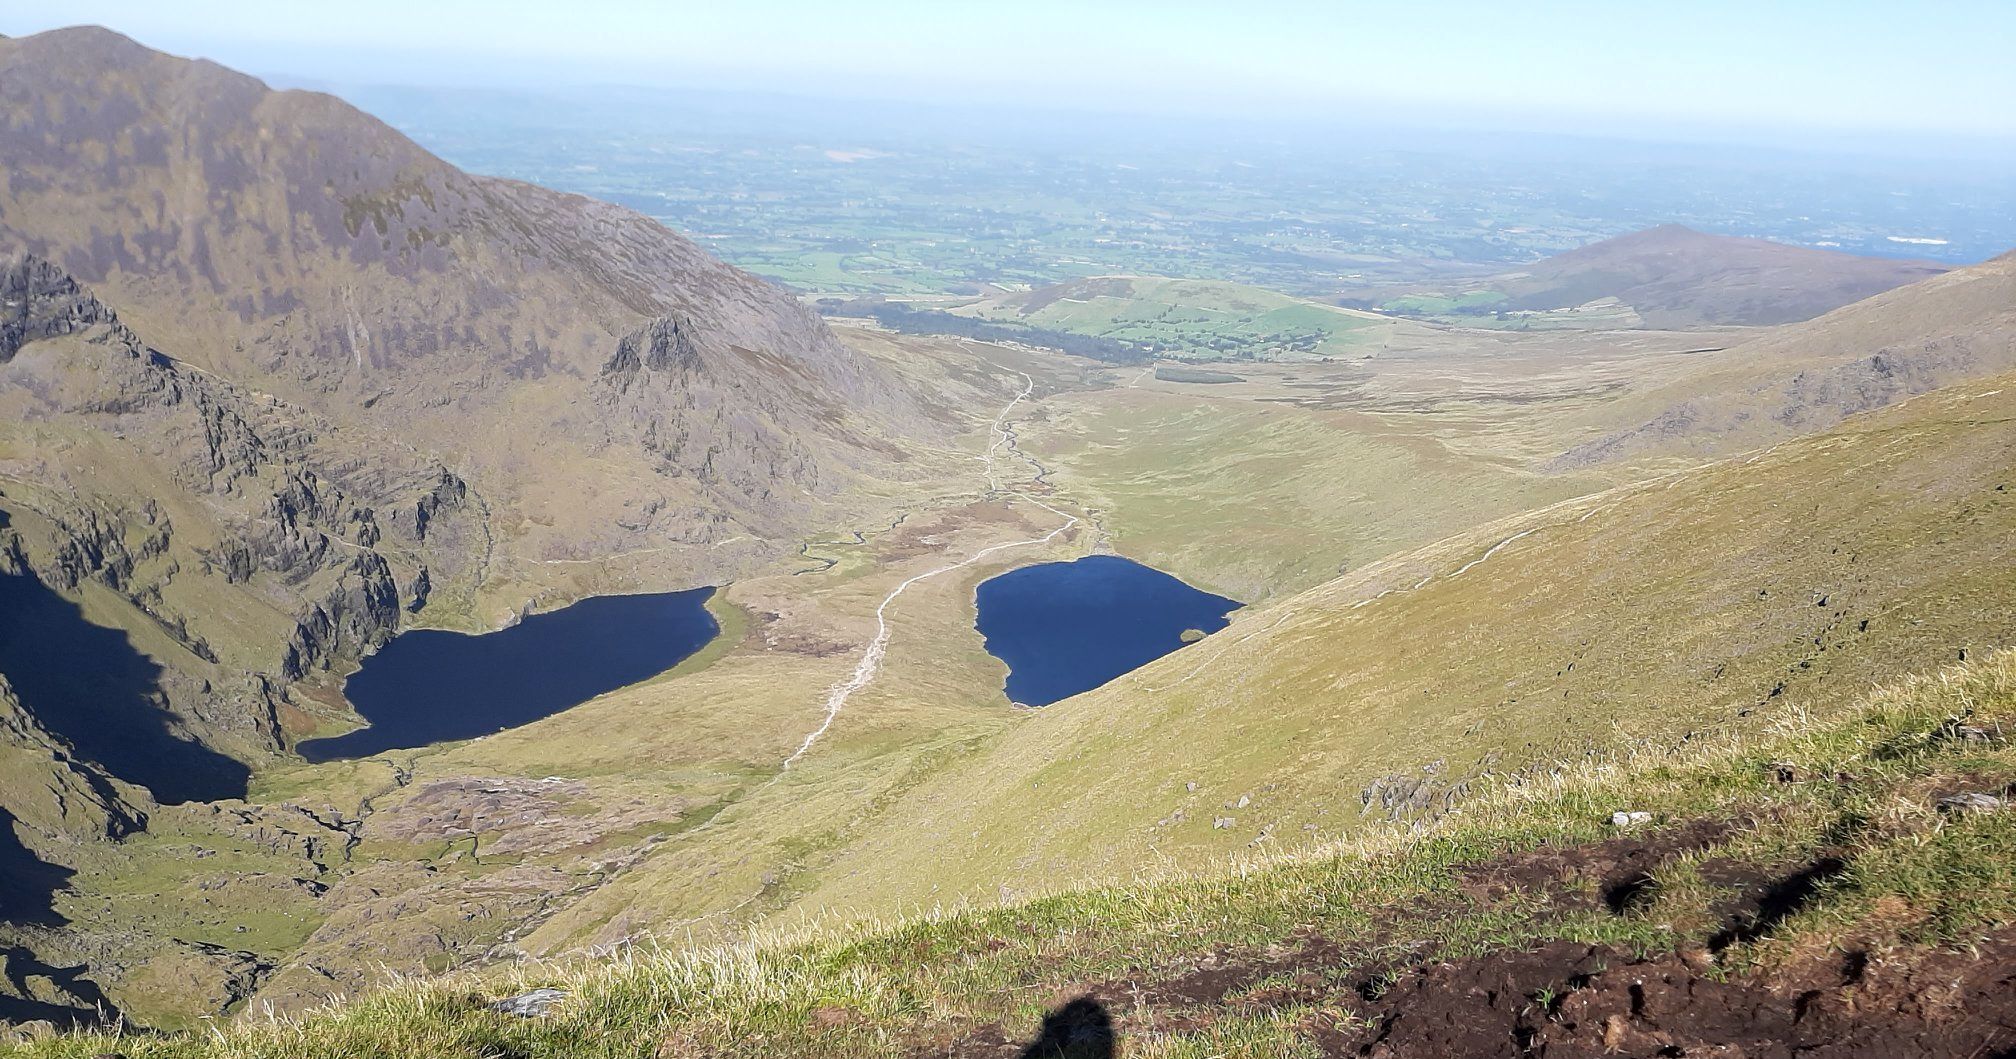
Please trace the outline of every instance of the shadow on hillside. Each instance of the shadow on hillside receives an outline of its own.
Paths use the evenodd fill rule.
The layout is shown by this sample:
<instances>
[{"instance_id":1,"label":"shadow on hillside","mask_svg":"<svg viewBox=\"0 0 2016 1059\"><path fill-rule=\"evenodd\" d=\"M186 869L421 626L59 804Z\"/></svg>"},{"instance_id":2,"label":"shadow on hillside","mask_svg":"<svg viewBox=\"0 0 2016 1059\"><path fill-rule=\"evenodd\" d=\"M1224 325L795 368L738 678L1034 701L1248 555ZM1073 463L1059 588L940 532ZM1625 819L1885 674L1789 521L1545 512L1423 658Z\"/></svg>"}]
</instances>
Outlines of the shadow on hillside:
<instances>
[{"instance_id":1,"label":"shadow on hillside","mask_svg":"<svg viewBox=\"0 0 2016 1059\"><path fill-rule=\"evenodd\" d=\"M1112 1019L1104 1006L1093 997L1080 997L1046 1016L1038 1035L1020 1054L1020 1059L1113 1059L1116 1053L1116 1037Z\"/></svg>"},{"instance_id":2,"label":"shadow on hillside","mask_svg":"<svg viewBox=\"0 0 2016 1059\"><path fill-rule=\"evenodd\" d=\"M138 651L125 632L89 623L79 607L29 575L0 575L0 669L29 713L46 729L68 742L80 756L97 763L120 778L147 787L160 802L173 803L241 797L247 792L249 769L243 764L173 732L159 686L161 667Z\"/></svg>"},{"instance_id":3,"label":"shadow on hillside","mask_svg":"<svg viewBox=\"0 0 2016 1059\"><path fill-rule=\"evenodd\" d=\"M33 952L17 944L0 944L0 1024L42 1019L63 1027L96 1024L114 1010L95 982L85 977L86 966L58 967L46 963ZM13 814L0 808L0 925L52 928L65 926L69 920L54 908L53 896L67 885L72 870L46 862L19 840Z\"/></svg>"},{"instance_id":4,"label":"shadow on hillside","mask_svg":"<svg viewBox=\"0 0 2016 1059\"><path fill-rule=\"evenodd\" d=\"M46 862L19 840L14 824L15 815L4 808L0 808L0 924L60 926L68 921L54 909L53 895L65 887L72 872L67 868Z\"/></svg>"},{"instance_id":5,"label":"shadow on hillside","mask_svg":"<svg viewBox=\"0 0 2016 1059\"><path fill-rule=\"evenodd\" d=\"M81 1028L105 1024L118 1019L117 1011L94 982L85 977L86 966L58 967L44 963L28 949L16 946L0 946L0 972L4 972L4 982L0 982L0 1025L46 1019L60 1028ZM73 1001L67 1004L38 998L49 995L52 988Z\"/></svg>"}]
</instances>

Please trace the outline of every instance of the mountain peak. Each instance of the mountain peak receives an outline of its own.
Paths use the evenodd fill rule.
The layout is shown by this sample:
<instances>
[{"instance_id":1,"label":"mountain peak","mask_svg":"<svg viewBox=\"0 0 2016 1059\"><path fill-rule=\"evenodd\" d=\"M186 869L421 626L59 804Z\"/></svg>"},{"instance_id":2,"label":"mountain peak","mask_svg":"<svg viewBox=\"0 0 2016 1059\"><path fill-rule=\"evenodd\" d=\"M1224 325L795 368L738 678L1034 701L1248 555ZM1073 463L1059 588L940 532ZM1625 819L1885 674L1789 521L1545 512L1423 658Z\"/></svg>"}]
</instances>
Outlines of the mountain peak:
<instances>
[{"instance_id":1,"label":"mountain peak","mask_svg":"<svg viewBox=\"0 0 2016 1059\"><path fill-rule=\"evenodd\" d=\"M125 35L100 25L86 24L53 29L17 38L0 37L24 55L44 57L44 61L62 61L80 64L80 70L97 71L126 68L153 60L176 58L147 47Z\"/></svg>"}]
</instances>

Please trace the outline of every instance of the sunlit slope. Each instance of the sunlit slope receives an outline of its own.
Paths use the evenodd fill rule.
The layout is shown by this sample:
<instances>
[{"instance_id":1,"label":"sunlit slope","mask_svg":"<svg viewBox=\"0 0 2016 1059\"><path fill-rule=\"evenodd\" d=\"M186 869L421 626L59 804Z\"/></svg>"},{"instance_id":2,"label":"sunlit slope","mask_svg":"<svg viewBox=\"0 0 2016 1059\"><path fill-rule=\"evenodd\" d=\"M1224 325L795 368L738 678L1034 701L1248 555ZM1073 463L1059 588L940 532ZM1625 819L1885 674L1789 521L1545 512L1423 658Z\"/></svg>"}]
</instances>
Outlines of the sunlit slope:
<instances>
[{"instance_id":1,"label":"sunlit slope","mask_svg":"<svg viewBox=\"0 0 2016 1059\"><path fill-rule=\"evenodd\" d=\"M21 1058L292 1059L299 1056L772 1057L1110 1055L1104 1044L1062 1052L1021 1042L1058 1039L1059 1005L1087 996L1102 1004L1124 1056L1500 1055L1521 1040L1580 1056L1686 1054L1778 1054L1790 1024L1814 1054L1986 1055L1982 1042L2006 1042L2012 918L2016 918L2016 814L1944 809L1947 792L2002 789L2016 777L2016 750L2005 739L2016 713L2016 656L2007 652L1886 687L1819 723L1566 771L1557 782L1489 793L1422 833L1389 826L1321 853L1220 873L1066 892L1007 908L850 929L765 932L736 945L483 967L435 981L399 980L352 1004L318 1009L298 1021L257 1016L168 1034L99 1034L30 1042ZM562 993L540 1018L503 1017L490 1005L539 987ZM1600 806L1630 804L1652 823L1620 832ZM1876 1052L1846 1053L1830 1044L1876 1042ZM1928 1039L1946 1050L1881 1050Z\"/></svg>"},{"instance_id":2,"label":"sunlit slope","mask_svg":"<svg viewBox=\"0 0 2016 1059\"><path fill-rule=\"evenodd\" d=\"M1114 550L1247 602L1298 592L1379 559L1489 521L1610 485L1592 474L1539 474L1506 461L1459 451L1412 424L1395 424L1367 412L1301 407L1275 399L1225 399L1127 388L1097 393L1060 395L1045 402L1017 432L1052 472L1046 480L1098 512L1100 526Z\"/></svg>"},{"instance_id":3,"label":"sunlit slope","mask_svg":"<svg viewBox=\"0 0 2016 1059\"><path fill-rule=\"evenodd\" d=\"M1255 843L1288 846L1439 804L1468 777L1639 739L1668 744L1698 731L1839 706L1882 681L2016 640L2016 377L2003 376L1921 398L1775 449L1532 512L1372 566L1280 603L1243 612L1229 630L1108 686L1026 717L1013 732L916 791L830 871L804 907L851 908L997 894L1162 863L1203 864Z\"/></svg>"}]
</instances>

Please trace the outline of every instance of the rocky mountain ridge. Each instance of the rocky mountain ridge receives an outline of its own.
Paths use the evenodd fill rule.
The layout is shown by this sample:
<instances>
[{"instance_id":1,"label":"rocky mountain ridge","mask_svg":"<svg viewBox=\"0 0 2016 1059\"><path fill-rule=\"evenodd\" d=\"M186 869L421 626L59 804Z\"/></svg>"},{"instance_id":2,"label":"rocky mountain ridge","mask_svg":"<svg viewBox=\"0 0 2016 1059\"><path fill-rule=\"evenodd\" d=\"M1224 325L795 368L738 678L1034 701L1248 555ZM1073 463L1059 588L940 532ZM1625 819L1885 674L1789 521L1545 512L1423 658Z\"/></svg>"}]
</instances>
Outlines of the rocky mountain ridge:
<instances>
[{"instance_id":1,"label":"rocky mountain ridge","mask_svg":"<svg viewBox=\"0 0 2016 1059\"><path fill-rule=\"evenodd\" d=\"M581 558L669 538L699 545L734 536L773 537L836 498L864 474L901 473L886 437L943 432L946 424L873 362L840 346L815 315L765 282L723 264L683 237L627 209L522 183L462 173L376 120L325 94L276 90L220 66L156 53L106 30L84 27L0 42L0 152L11 160L0 186L0 243L36 254L91 286L137 334L183 361L313 412L339 429L377 431L438 455L491 500L502 531L523 539L532 558ZM605 372L628 339L660 325L677 331L690 370L675 378L648 368L615 388ZM642 486L613 487L632 467L648 473ZM581 489L584 464L613 486Z\"/></svg>"}]
</instances>

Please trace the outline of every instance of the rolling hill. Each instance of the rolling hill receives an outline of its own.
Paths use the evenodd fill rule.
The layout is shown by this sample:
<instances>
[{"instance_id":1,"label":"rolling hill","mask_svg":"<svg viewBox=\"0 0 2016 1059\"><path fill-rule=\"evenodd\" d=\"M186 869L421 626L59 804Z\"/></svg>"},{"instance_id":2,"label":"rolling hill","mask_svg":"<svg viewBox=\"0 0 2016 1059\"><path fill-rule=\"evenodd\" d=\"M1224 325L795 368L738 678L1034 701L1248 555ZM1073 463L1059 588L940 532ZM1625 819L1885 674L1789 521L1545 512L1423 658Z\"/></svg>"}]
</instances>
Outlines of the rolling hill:
<instances>
[{"instance_id":1,"label":"rolling hill","mask_svg":"<svg viewBox=\"0 0 2016 1059\"><path fill-rule=\"evenodd\" d=\"M1558 468L1585 468L1614 462L1671 462L1769 444L1836 424L1849 415L1887 405L1961 380L2016 369L2016 254L2006 254L1991 261L1959 269L1840 308L1815 319L1775 330L1727 349L1701 353L1681 378L1601 410L1602 436L1576 444L1553 463Z\"/></svg>"},{"instance_id":2,"label":"rolling hill","mask_svg":"<svg viewBox=\"0 0 2016 1059\"><path fill-rule=\"evenodd\" d=\"M1861 257L1836 251L1786 245L1765 240L1707 234L1678 225L1663 225L1555 255L1518 271L1479 278L1442 291L1389 290L1349 292L1341 304L1454 321L1513 326L1637 326L1678 329L1733 325L1756 326L1797 322L1945 271L1934 263Z\"/></svg>"}]
</instances>

